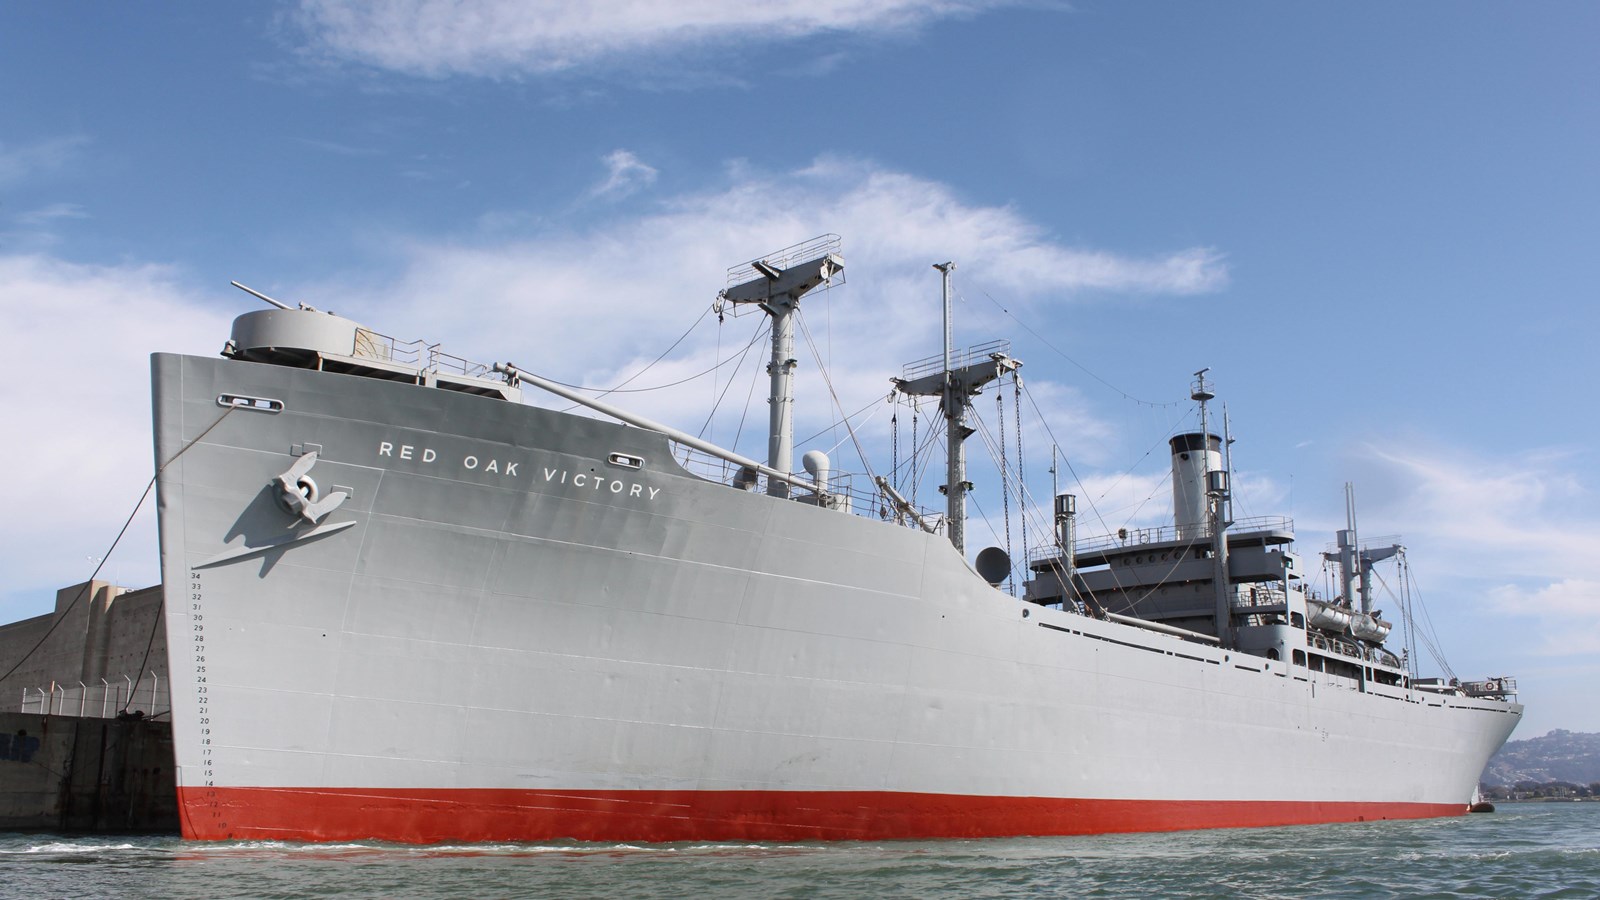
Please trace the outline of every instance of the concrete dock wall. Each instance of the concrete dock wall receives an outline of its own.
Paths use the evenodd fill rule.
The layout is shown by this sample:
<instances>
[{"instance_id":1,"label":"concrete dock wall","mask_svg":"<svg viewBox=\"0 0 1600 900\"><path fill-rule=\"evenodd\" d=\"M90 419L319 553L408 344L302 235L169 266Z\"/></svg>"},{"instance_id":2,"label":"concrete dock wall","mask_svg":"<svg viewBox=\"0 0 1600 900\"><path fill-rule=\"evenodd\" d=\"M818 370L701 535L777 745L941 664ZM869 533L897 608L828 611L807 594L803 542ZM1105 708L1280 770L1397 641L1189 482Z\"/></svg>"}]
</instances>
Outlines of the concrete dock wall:
<instances>
[{"instance_id":1,"label":"concrete dock wall","mask_svg":"<svg viewBox=\"0 0 1600 900\"><path fill-rule=\"evenodd\" d=\"M59 832L128 833L177 833L178 825L170 723L160 721L69 717L5 712L0 713L0 829Z\"/></svg>"},{"instance_id":2,"label":"concrete dock wall","mask_svg":"<svg viewBox=\"0 0 1600 900\"><path fill-rule=\"evenodd\" d=\"M166 633L160 617L163 597L161 585L133 591L106 582L94 581L59 589L53 612L0 627L0 693L0 711L87 715L114 715L127 706L154 716L168 709Z\"/></svg>"}]
</instances>

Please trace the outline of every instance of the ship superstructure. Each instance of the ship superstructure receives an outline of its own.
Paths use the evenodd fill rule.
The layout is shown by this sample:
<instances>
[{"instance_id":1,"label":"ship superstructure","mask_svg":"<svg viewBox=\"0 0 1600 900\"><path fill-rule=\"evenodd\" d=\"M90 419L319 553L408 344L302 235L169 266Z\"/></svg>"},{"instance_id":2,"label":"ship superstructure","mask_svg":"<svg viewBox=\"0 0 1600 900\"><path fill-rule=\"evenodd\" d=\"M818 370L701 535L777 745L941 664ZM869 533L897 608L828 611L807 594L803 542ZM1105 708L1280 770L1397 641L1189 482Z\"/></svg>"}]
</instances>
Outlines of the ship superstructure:
<instances>
[{"instance_id":1,"label":"ship superstructure","mask_svg":"<svg viewBox=\"0 0 1600 900\"><path fill-rule=\"evenodd\" d=\"M1210 429L1173 438L1176 517L1172 529L1078 543L1070 495L1058 499L1058 546L1034 557L1024 600L997 589L1011 563L985 550L971 566L962 548L964 407L983 384L1020 366L1001 344L907 368L895 386L908 395L938 397L949 429L944 517L915 509L885 478L862 490L814 451L793 471L792 328L783 322L806 294L836 280L844 262L832 238L737 266L720 299L773 317L769 456L758 462L506 363L486 367L387 338L346 319L287 303L239 317L223 358L153 356L159 506L180 798L188 838L459 840L865 839L1109 832L1449 815L1464 812L1482 767L1522 714L1510 692L1420 683L1382 643L1377 615L1306 591L1286 520L1229 522L1226 469ZM623 424L516 403L528 388L551 390ZM1376 555L1351 537L1339 553L1353 584Z\"/></svg>"},{"instance_id":2,"label":"ship superstructure","mask_svg":"<svg viewBox=\"0 0 1600 900\"><path fill-rule=\"evenodd\" d=\"M1075 610L1275 661L1288 660L1296 669L1332 676L1359 692L1371 685L1509 700L1516 698L1516 679L1500 677L1447 685L1440 679L1414 679L1407 662L1384 644L1394 626L1373 608L1373 565L1405 553L1402 545L1363 546L1358 543L1352 489L1347 485L1348 528L1338 532L1336 549L1322 554L1336 569L1342 590L1332 598L1319 597L1301 556L1294 551L1294 523L1286 517L1262 517L1234 521L1231 512L1230 471L1224 459L1225 438L1209 431L1179 433L1170 439L1174 521L1170 527L1126 529L1080 542L1076 540L1076 498L1068 493L1057 498L1058 541L1033 553L1026 598L1033 603ZM1206 404L1215 397L1203 371L1197 373L1192 398L1200 403L1202 424L1207 421Z\"/></svg>"}]
</instances>

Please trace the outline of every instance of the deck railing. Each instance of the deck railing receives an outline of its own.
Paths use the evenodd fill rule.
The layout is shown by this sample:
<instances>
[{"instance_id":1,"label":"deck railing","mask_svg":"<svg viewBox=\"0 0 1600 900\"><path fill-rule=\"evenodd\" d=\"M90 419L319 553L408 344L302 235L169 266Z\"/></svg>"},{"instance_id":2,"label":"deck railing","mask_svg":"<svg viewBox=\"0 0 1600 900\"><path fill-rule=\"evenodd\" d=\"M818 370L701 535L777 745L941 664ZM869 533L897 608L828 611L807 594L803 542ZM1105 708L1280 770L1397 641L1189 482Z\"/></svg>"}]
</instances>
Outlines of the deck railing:
<instances>
[{"instance_id":1,"label":"deck railing","mask_svg":"<svg viewBox=\"0 0 1600 900\"><path fill-rule=\"evenodd\" d=\"M848 511L859 516L887 521L898 521L916 528L866 475L858 473L834 472L829 475L828 494L839 499L835 503L848 505ZM694 474L706 479L733 486L740 475L740 467L721 458L674 443L673 450L676 461ZM942 525L942 514L925 508L918 508L917 512L927 522L937 526ZM748 485L747 490L764 491L766 480L763 475ZM794 489L795 496L806 497L806 491Z\"/></svg>"},{"instance_id":2,"label":"deck railing","mask_svg":"<svg viewBox=\"0 0 1600 900\"><path fill-rule=\"evenodd\" d=\"M1118 547L1178 541L1180 537L1177 526L1162 526L1150 528L1129 528L1079 541L1075 545L1075 552L1080 555ZM1293 519L1285 516L1257 516L1237 520L1227 529L1232 535L1263 531L1277 531L1293 533ZM1029 554L1029 563L1045 562L1060 556L1060 550L1051 543L1034 549ZM1209 526L1195 526L1189 536L1189 540L1194 543L1209 542L1211 538Z\"/></svg>"},{"instance_id":3,"label":"deck railing","mask_svg":"<svg viewBox=\"0 0 1600 900\"><path fill-rule=\"evenodd\" d=\"M493 378L492 367L441 351L439 344L430 344L423 340L401 341L391 336L363 328L357 330L352 356L400 364L423 372L439 372L478 378Z\"/></svg>"}]
</instances>

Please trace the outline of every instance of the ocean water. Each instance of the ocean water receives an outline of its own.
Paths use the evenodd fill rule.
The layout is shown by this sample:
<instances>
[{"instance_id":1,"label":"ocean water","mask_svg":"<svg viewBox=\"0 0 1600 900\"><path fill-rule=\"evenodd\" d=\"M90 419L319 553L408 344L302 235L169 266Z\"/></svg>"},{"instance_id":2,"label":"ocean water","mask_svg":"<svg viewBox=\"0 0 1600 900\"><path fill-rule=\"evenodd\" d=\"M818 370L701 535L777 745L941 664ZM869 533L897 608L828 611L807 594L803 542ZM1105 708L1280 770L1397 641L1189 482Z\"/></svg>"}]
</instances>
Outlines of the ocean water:
<instances>
[{"instance_id":1,"label":"ocean water","mask_svg":"<svg viewBox=\"0 0 1600 900\"><path fill-rule=\"evenodd\" d=\"M1096 837L842 843L620 845L567 843L414 847L376 843L322 845L267 842L187 843L174 838L125 838L0 835L0 898L150 897L155 898L571 897L576 898L1018 898L1029 897L1142 898L1600 898L1600 802L1503 804L1498 812L1451 819Z\"/></svg>"}]
</instances>

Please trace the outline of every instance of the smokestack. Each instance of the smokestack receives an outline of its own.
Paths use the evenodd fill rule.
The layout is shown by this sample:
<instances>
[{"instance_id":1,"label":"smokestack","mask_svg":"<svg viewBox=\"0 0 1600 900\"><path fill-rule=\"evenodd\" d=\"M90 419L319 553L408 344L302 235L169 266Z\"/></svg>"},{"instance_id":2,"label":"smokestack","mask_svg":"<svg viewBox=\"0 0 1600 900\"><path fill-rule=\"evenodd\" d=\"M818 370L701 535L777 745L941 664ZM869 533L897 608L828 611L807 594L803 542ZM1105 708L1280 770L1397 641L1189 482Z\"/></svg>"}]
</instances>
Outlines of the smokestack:
<instances>
[{"instance_id":1,"label":"smokestack","mask_svg":"<svg viewBox=\"0 0 1600 900\"><path fill-rule=\"evenodd\" d=\"M1172 454L1172 480L1174 504L1174 522L1179 540L1192 540L1204 537L1208 534L1207 473L1222 471L1221 440L1217 435L1194 432L1177 435L1170 439Z\"/></svg>"}]
</instances>

